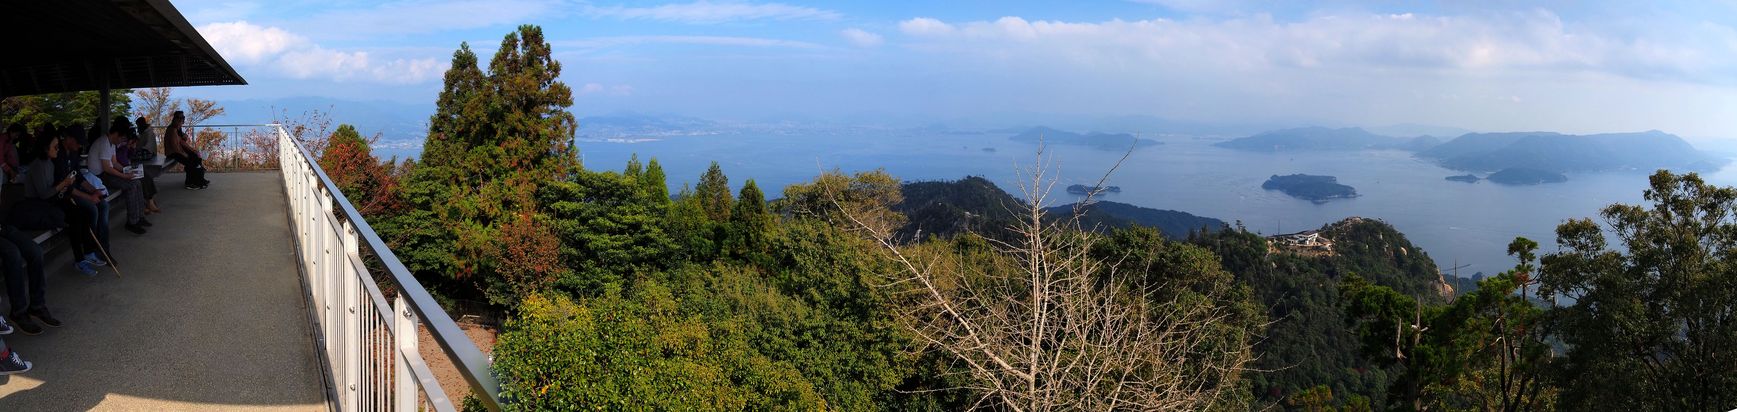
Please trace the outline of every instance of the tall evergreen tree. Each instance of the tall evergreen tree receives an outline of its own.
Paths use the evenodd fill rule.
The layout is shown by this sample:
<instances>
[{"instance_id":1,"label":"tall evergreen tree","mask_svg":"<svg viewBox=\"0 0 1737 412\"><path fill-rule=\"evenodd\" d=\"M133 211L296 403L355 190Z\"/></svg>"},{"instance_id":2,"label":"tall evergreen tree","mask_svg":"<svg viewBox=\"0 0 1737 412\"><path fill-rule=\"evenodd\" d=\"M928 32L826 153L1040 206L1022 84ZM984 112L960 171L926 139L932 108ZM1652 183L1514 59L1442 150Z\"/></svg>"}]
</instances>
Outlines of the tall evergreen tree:
<instances>
[{"instance_id":1,"label":"tall evergreen tree","mask_svg":"<svg viewBox=\"0 0 1737 412\"><path fill-rule=\"evenodd\" d=\"M730 210L733 204L733 200L728 187L728 179L722 171L720 165L714 161L700 179L695 189L698 200L707 217L715 222L723 222L729 220Z\"/></svg>"},{"instance_id":2,"label":"tall evergreen tree","mask_svg":"<svg viewBox=\"0 0 1737 412\"><path fill-rule=\"evenodd\" d=\"M504 281L496 269L500 254L491 251L501 248L519 248L523 245L502 244L540 238L536 236L498 236L504 224L537 220L525 216L544 212L536 195L541 187L570 178L580 167L571 141L578 121L566 108L572 104L571 89L559 80L561 65L551 57L551 50L539 27L526 25L505 36L486 73L476 68L476 57L465 43L456 51L429 130L424 157L405 182L407 200L413 212L405 214L402 221L383 226L384 235L396 240L395 249L410 249L403 253L410 268L420 273L458 280L476 276L480 279L461 283L475 285L477 292L511 290L494 284ZM517 278L536 278L541 274L515 273ZM491 296L497 303L510 304L505 296Z\"/></svg>"},{"instance_id":3,"label":"tall evergreen tree","mask_svg":"<svg viewBox=\"0 0 1737 412\"><path fill-rule=\"evenodd\" d=\"M670 201L670 196L666 180L665 172L655 157L649 159L644 172L640 177L642 189L650 198L654 202L661 204L666 204Z\"/></svg>"}]
</instances>

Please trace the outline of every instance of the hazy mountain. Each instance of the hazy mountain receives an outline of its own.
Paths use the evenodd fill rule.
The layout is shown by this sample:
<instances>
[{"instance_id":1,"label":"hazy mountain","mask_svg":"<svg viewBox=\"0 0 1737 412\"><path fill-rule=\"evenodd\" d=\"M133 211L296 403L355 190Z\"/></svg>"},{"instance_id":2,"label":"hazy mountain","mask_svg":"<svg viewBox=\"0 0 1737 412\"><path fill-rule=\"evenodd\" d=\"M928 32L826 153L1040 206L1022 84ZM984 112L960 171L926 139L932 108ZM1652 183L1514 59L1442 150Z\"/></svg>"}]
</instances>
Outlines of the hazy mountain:
<instances>
[{"instance_id":1,"label":"hazy mountain","mask_svg":"<svg viewBox=\"0 0 1737 412\"><path fill-rule=\"evenodd\" d=\"M1726 160L1700 151L1677 136L1654 130L1645 132L1584 135L1571 135L1549 132L1478 133L1464 135L1418 154L1422 158L1435 160L1447 168L1468 171L1490 171L1514 168L1526 168L1557 172L1624 170L1650 170L1662 168L1692 170L1708 170L1723 164Z\"/></svg>"},{"instance_id":2,"label":"hazy mountain","mask_svg":"<svg viewBox=\"0 0 1737 412\"><path fill-rule=\"evenodd\" d=\"M1415 124L1396 124L1384 126L1365 127L1365 130L1375 134L1387 136L1404 137L1434 136L1440 138L1448 138L1476 132L1456 127Z\"/></svg>"},{"instance_id":3,"label":"hazy mountain","mask_svg":"<svg viewBox=\"0 0 1737 412\"><path fill-rule=\"evenodd\" d=\"M1388 149L1414 150L1433 146L1433 138L1422 137L1416 138L1399 138L1372 133L1361 128L1302 127L1269 131L1215 144L1216 146L1247 151L1272 152L1349 150Z\"/></svg>"},{"instance_id":4,"label":"hazy mountain","mask_svg":"<svg viewBox=\"0 0 1737 412\"><path fill-rule=\"evenodd\" d=\"M1086 146L1104 150L1124 151L1131 147L1135 148L1150 147L1161 143L1150 139L1138 138L1131 134L1124 133L1114 134L1095 132L1084 134L1069 132L1040 126L1032 128L1012 137L1010 140L1027 143L1036 143L1041 142L1052 145L1071 145Z\"/></svg>"}]
</instances>

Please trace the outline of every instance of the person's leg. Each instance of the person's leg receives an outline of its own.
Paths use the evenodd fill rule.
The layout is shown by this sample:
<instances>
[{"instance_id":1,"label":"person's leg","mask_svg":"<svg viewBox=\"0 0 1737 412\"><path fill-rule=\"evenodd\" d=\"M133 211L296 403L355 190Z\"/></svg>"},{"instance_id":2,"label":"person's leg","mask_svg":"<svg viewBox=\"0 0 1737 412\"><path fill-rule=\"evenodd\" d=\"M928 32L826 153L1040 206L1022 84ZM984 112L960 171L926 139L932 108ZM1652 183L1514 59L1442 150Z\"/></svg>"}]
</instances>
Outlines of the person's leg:
<instances>
[{"instance_id":1,"label":"person's leg","mask_svg":"<svg viewBox=\"0 0 1737 412\"><path fill-rule=\"evenodd\" d=\"M2 340L0 340L0 375L10 375L29 371L33 366L31 362L25 361Z\"/></svg>"},{"instance_id":2,"label":"person's leg","mask_svg":"<svg viewBox=\"0 0 1737 412\"><path fill-rule=\"evenodd\" d=\"M141 189L136 181L129 179L116 178L111 176L103 176L104 185L112 191L119 191L127 213L125 222L129 226L138 226L143 216L143 198Z\"/></svg>"},{"instance_id":3,"label":"person's leg","mask_svg":"<svg viewBox=\"0 0 1737 412\"><path fill-rule=\"evenodd\" d=\"M211 183L205 179L206 169L202 157L195 155L190 157L190 162L195 166L189 172L201 186Z\"/></svg>"},{"instance_id":4,"label":"person's leg","mask_svg":"<svg viewBox=\"0 0 1737 412\"><path fill-rule=\"evenodd\" d=\"M7 240L0 240L0 268L4 271L9 307L9 313L14 323L27 334L35 335L41 331L28 317L29 301L24 259L17 247L11 242Z\"/></svg>"},{"instance_id":5,"label":"person's leg","mask_svg":"<svg viewBox=\"0 0 1737 412\"><path fill-rule=\"evenodd\" d=\"M24 263L24 274L28 276L29 284L28 288L29 300L26 308L31 313L41 313L46 311L46 278L43 266L43 251L29 234L10 227L0 229L0 237L4 237L6 243L12 244ZM53 326L57 326L58 322L45 322ZM9 282L8 287L13 287ZM14 302L15 307L19 304Z\"/></svg>"},{"instance_id":6,"label":"person's leg","mask_svg":"<svg viewBox=\"0 0 1737 412\"><path fill-rule=\"evenodd\" d=\"M97 252L106 262L113 263L110 240L111 222L110 218L111 212L111 205L105 198L95 204L96 214L93 222L97 243L100 248Z\"/></svg>"},{"instance_id":7,"label":"person's leg","mask_svg":"<svg viewBox=\"0 0 1737 412\"><path fill-rule=\"evenodd\" d=\"M195 186L196 181L193 174L194 166L191 164L186 156L178 154L170 154L168 158L181 165L183 170L185 187L191 187Z\"/></svg>"}]
</instances>

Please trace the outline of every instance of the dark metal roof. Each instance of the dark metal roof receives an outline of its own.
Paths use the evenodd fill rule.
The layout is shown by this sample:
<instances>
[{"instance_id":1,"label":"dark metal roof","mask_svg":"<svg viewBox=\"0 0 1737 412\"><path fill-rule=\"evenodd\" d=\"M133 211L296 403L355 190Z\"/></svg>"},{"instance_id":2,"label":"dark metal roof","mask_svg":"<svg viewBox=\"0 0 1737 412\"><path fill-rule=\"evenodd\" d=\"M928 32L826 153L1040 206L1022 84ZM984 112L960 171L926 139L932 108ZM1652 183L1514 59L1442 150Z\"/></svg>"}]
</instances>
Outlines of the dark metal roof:
<instances>
[{"instance_id":1,"label":"dark metal roof","mask_svg":"<svg viewBox=\"0 0 1737 412\"><path fill-rule=\"evenodd\" d=\"M103 89L106 82L109 88L175 87L213 85L244 85L245 81L199 34L167 0L0 0L0 97Z\"/></svg>"}]
</instances>

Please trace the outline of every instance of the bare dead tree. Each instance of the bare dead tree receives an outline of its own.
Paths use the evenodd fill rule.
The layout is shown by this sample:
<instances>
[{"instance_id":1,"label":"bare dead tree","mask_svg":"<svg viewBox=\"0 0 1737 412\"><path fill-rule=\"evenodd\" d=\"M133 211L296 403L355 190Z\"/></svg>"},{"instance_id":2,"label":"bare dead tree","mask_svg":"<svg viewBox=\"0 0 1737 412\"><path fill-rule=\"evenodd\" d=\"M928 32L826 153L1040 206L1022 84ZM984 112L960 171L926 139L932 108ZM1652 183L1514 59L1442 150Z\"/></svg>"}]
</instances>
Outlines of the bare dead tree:
<instances>
[{"instance_id":1,"label":"bare dead tree","mask_svg":"<svg viewBox=\"0 0 1737 412\"><path fill-rule=\"evenodd\" d=\"M882 278L897 304L896 317L927 350L940 351L958 362L971 382L958 388L980 394L975 407L1020 411L1083 410L1201 410L1223 405L1253 357L1247 342L1228 348L1216 343L1211 326L1232 316L1217 298L1159 300L1161 285L1144 285L1117 272L1116 265L1096 259L1091 252L1097 235L1080 229L1081 207L1065 219L1046 218L1044 210L1057 179L1051 175L1040 144L1037 165L1020 176L1024 199L1014 241L989 240L994 245L991 259L968 256L925 245L902 246L892 238L894 227L845 211L845 217L879 244L898 270Z\"/></svg>"}]
</instances>

